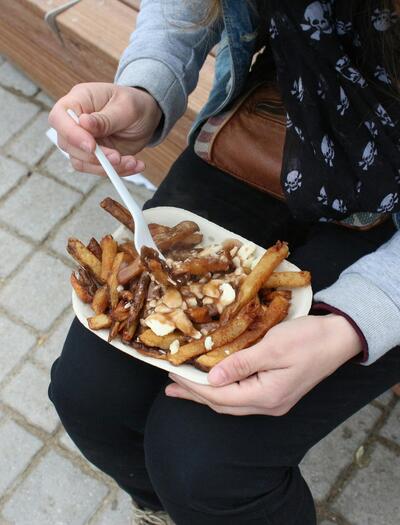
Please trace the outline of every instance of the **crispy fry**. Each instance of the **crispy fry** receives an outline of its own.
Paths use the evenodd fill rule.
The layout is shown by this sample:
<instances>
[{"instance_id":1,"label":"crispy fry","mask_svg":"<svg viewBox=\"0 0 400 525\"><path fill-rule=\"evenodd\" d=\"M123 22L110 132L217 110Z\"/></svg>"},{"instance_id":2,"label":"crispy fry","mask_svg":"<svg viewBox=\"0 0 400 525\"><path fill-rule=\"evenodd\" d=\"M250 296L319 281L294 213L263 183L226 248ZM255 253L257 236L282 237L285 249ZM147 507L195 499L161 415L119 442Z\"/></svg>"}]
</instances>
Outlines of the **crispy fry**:
<instances>
[{"instance_id":1,"label":"crispy fry","mask_svg":"<svg viewBox=\"0 0 400 525\"><path fill-rule=\"evenodd\" d=\"M131 262L135 260L138 256L138 254L136 250L132 241L127 241L119 245L119 250L123 251L125 253L130 256L130 260L127 262Z\"/></svg>"},{"instance_id":2,"label":"crispy fry","mask_svg":"<svg viewBox=\"0 0 400 525\"><path fill-rule=\"evenodd\" d=\"M207 323L211 321L212 321L212 319L210 315L209 308L206 307L208 306L202 306L200 307L193 307L189 308L186 312L189 317L193 322L198 323Z\"/></svg>"},{"instance_id":3,"label":"crispy fry","mask_svg":"<svg viewBox=\"0 0 400 525\"><path fill-rule=\"evenodd\" d=\"M102 238L101 243L102 254L101 265L101 276L103 281L107 281L110 271L111 271L114 259L117 253L118 246L116 242L111 235L107 235Z\"/></svg>"},{"instance_id":4,"label":"crispy fry","mask_svg":"<svg viewBox=\"0 0 400 525\"><path fill-rule=\"evenodd\" d=\"M92 308L96 315L101 314L105 312L108 306L109 302L109 297L107 284L103 286L98 288L96 292L93 297Z\"/></svg>"},{"instance_id":5,"label":"crispy fry","mask_svg":"<svg viewBox=\"0 0 400 525\"><path fill-rule=\"evenodd\" d=\"M187 274L197 276L202 276L208 273L225 272L229 270L230 266L230 262L224 257L213 257L194 257L188 260L181 262L177 262L174 264L173 275L178 276L183 274Z\"/></svg>"},{"instance_id":6,"label":"crispy fry","mask_svg":"<svg viewBox=\"0 0 400 525\"><path fill-rule=\"evenodd\" d=\"M132 217L128 210L122 205L118 202L113 199L108 197L103 200L100 204L101 207L129 229L133 232L134 230L134 222Z\"/></svg>"},{"instance_id":7,"label":"crispy fry","mask_svg":"<svg viewBox=\"0 0 400 525\"><path fill-rule=\"evenodd\" d=\"M213 367L229 355L255 344L265 335L268 330L283 320L287 316L289 308L289 301L280 295L276 295L268 307L261 308L259 314L254 321L248 328L248 329L231 342L214 349L207 353L195 359L194 364L197 368L207 372Z\"/></svg>"},{"instance_id":8,"label":"crispy fry","mask_svg":"<svg viewBox=\"0 0 400 525\"><path fill-rule=\"evenodd\" d=\"M150 329L146 329L139 337L140 341L144 344L149 347L156 347L168 352L170 346L173 341L178 340L180 344L183 344L187 338L176 332L171 333L164 336L158 336Z\"/></svg>"},{"instance_id":9,"label":"crispy fry","mask_svg":"<svg viewBox=\"0 0 400 525\"><path fill-rule=\"evenodd\" d=\"M142 247L141 254L141 259L144 266L146 267L150 274L152 274L157 282L162 285L167 286L174 283L174 282L169 275L169 270L166 264L162 261L160 259L157 252L154 249L146 247Z\"/></svg>"},{"instance_id":10,"label":"crispy fry","mask_svg":"<svg viewBox=\"0 0 400 525\"><path fill-rule=\"evenodd\" d=\"M117 306L118 302L119 296L117 288L119 284L118 279L118 272L124 255L122 251L115 256L112 267L111 271L107 280L109 294L111 306L112 310Z\"/></svg>"},{"instance_id":11,"label":"crispy fry","mask_svg":"<svg viewBox=\"0 0 400 525\"><path fill-rule=\"evenodd\" d=\"M104 282L101 276L101 262L82 242L75 238L69 238L67 248L68 253L80 264L94 275L97 280L101 283L105 283Z\"/></svg>"},{"instance_id":12,"label":"crispy fry","mask_svg":"<svg viewBox=\"0 0 400 525\"><path fill-rule=\"evenodd\" d=\"M202 235L199 231L189 235L174 246L177 248L187 249L195 246L202 242L203 238L203 233Z\"/></svg>"},{"instance_id":13,"label":"crispy fry","mask_svg":"<svg viewBox=\"0 0 400 525\"><path fill-rule=\"evenodd\" d=\"M260 307L258 300L255 299L249 303L232 319L224 325L218 328L208 336L181 346L176 354L168 354L168 360L173 364L177 366L193 358L206 352L205 341L210 336L214 347L219 347L228 343L235 339L246 330L256 317Z\"/></svg>"},{"instance_id":14,"label":"crispy fry","mask_svg":"<svg viewBox=\"0 0 400 525\"><path fill-rule=\"evenodd\" d=\"M119 270L118 277L118 283L124 285L142 273L144 269L141 259L138 257L131 263L124 267Z\"/></svg>"},{"instance_id":15,"label":"crispy fry","mask_svg":"<svg viewBox=\"0 0 400 525\"><path fill-rule=\"evenodd\" d=\"M108 338L108 342L111 342L118 334L120 327L121 323L122 322L113 320L111 325Z\"/></svg>"},{"instance_id":16,"label":"crispy fry","mask_svg":"<svg viewBox=\"0 0 400 525\"><path fill-rule=\"evenodd\" d=\"M293 272L289 271L287 272L274 272L268 279L263 286L269 288L276 288L280 287L289 288L294 288L306 286L310 285L311 281L311 276L310 272L304 271L295 271Z\"/></svg>"},{"instance_id":17,"label":"crispy fry","mask_svg":"<svg viewBox=\"0 0 400 525\"><path fill-rule=\"evenodd\" d=\"M121 322L126 321L129 315L129 309L125 308L125 303L122 301L120 301L115 309L111 311L110 315L113 321L117 321Z\"/></svg>"},{"instance_id":18,"label":"crispy fry","mask_svg":"<svg viewBox=\"0 0 400 525\"><path fill-rule=\"evenodd\" d=\"M292 295L292 291L290 290L272 290L274 291L264 288L262 288L259 293L259 296L262 303L268 303L272 302L275 297L279 296L284 298L289 301L291 300Z\"/></svg>"},{"instance_id":19,"label":"crispy fry","mask_svg":"<svg viewBox=\"0 0 400 525\"><path fill-rule=\"evenodd\" d=\"M97 240L93 237L92 237L89 242L87 246L88 250L89 249L100 261L102 257L102 250L100 245Z\"/></svg>"},{"instance_id":20,"label":"crispy fry","mask_svg":"<svg viewBox=\"0 0 400 525\"><path fill-rule=\"evenodd\" d=\"M150 277L147 273L143 273L140 278L135 290L135 294L133 300L129 309L126 326L123 332L123 341L127 342L132 340L136 332L142 310L146 299L149 286L150 282Z\"/></svg>"},{"instance_id":21,"label":"crispy fry","mask_svg":"<svg viewBox=\"0 0 400 525\"><path fill-rule=\"evenodd\" d=\"M79 299L85 303L91 303L93 299L93 296L89 293L88 288L81 283L78 279L74 272L72 272L70 279L71 284L76 294L78 295Z\"/></svg>"},{"instance_id":22,"label":"crispy fry","mask_svg":"<svg viewBox=\"0 0 400 525\"><path fill-rule=\"evenodd\" d=\"M110 327L112 323L112 320L110 316L103 313L92 317L87 318L89 328L92 330L98 330L107 328L111 328Z\"/></svg>"},{"instance_id":23,"label":"crispy fry","mask_svg":"<svg viewBox=\"0 0 400 525\"><path fill-rule=\"evenodd\" d=\"M131 344L133 348L139 352L140 353L146 356L151 357L158 359L166 360L167 359L166 354L165 352L161 350L154 347L149 347L141 343L136 342L132 342Z\"/></svg>"},{"instance_id":24,"label":"crispy fry","mask_svg":"<svg viewBox=\"0 0 400 525\"><path fill-rule=\"evenodd\" d=\"M161 232L153 235L154 240L158 247L161 251L165 251L170 249L181 242L190 235L198 231L199 229L198 225L191 221L184 221L171 228L166 232Z\"/></svg>"},{"instance_id":25,"label":"crispy fry","mask_svg":"<svg viewBox=\"0 0 400 525\"><path fill-rule=\"evenodd\" d=\"M236 313L245 305L254 298L260 289L283 259L287 257L288 253L288 248L287 243L278 241L275 245L269 248L264 254L250 274L246 276L240 287L236 301L223 312L222 319L223 323L235 316Z\"/></svg>"}]
</instances>

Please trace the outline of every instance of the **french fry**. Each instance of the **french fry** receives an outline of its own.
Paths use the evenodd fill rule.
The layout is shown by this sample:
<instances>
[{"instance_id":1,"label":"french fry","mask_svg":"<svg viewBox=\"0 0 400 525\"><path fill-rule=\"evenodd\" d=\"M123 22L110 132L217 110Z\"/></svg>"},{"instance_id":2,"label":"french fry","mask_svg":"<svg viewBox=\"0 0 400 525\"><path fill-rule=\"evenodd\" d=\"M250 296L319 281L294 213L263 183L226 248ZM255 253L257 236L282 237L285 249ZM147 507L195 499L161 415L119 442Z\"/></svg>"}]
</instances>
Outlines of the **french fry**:
<instances>
[{"instance_id":1,"label":"french fry","mask_svg":"<svg viewBox=\"0 0 400 525\"><path fill-rule=\"evenodd\" d=\"M92 304L92 308L96 315L101 314L105 312L108 306L109 302L109 297L107 285L105 285L97 289L96 293L94 294Z\"/></svg>"},{"instance_id":2,"label":"french fry","mask_svg":"<svg viewBox=\"0 0 400 525\"><path fill-rule=\"evenodd\" d=\"M250 301L254 298L262 286L269 278L274 270L288 255L288 248L287 243L278 241L275 245L269 248L264 254L252 271L245 278L240 287L237 299L232 305L225 310L222 316L222 323L226 322L231 318Z\"/></svg>"},{"instance_id":3,"label":"french fry","mask_svg":"<svg viewBox=\"0 0 400 525\"><path fill-rule=\"evenodd\" d=\"M254 320L257 315L260 306L258 300L256 299L250 302L231 320L218 328L208 336L181 346L177 352L173 354L167 354L168 361L177 366L193 358L206 352L207 350L205 346L207 337L210 337L214 347L219 347L231 342L244 332Z\"/></svg>"},{"instance_id":4,"label":"french fry","mask_svg":"<svg viewBox=\"0 0 400 525\"><path fill-rule=\"evenodd\" d=\"M148 273L143 273L140 278L135 290L135 294L132 302L128 312L127 322L122 337L125 342L131 341L135 334L139 323L140 315L142 311L147 295L148 290L150 282L150 277Z\"/></svg>"},{"instance_id":5,"label":"french fry","mask_svg":"<svg viewBox=\"0 0 400 525\"><path fill-rule=\"evenodd\" d=\"M68 253L81 265L93 274L100 283L104 283L104 282L101 276L101 262L82 242L75 238L69 238L67 248Z\"/></svg>"},{"instance_id":6,"label":"french fry","mask_svg":"<svg viewBox=\"0 0 400 525\"><path fill-rule=\"evenodd\" d=\"M206 306L203 306L199 307L193 307L189 308L186 312L189 317L193 322L198 323L207 323L211 321L212 321L209 310Z\"/></svg>"},{"instance_id":7,"label":"french fry","mask_svg":"<svg viewBox=\"0 0 400 525\"><path fill-rule=\"evenodd\" d=\"M139 275L144 271L144 266L139 256L133 262L124 267L119 270L118 275L118 283L124 285Z\"/></svg>"},{"instance_id":8,"label":"french fry","mask_svg":"<svg viewBox=\"0 0 400 525\"><path fill-rule=\"evenodd\" d=\"M100 204L101 207L129 229L129 230L134 231L134 222L132 217L129 211L122 205L118 202L113 199L108 197L103 200Z\"/></svg>"},{"instance_id":9,"label":"french fry","mask_svg":"<svg viewBox=\"0 0 400 525\"><path fill-rule=\"evenodd\" d=\"M183 221L172 228L168 231L159 233L153 235L154 240L158 247L161 251L165 251L170 249L181 242L190 235L198 231L199 229L198 225L192 221Z\"/></svg>"},{"instance_id":10,"label":"french fry","mask_svg":"<svg viewBox=\"0 0 400 525\"><path fill-rule=\"evenodd\" d=\"M267 280L263 285L263 287L272 288L284 287L285 288L296 288L310 285L311 281L311 276L310 272L304 271L296 271L292 272L288 271L289 272L274 272Z\"/></svg>"},{"instance_id":11,"label":"french fry","mask_svg":"<svg viewBox=\"0 0 400 525\"><path fill-rule=\"evenodd\" d=\"M119 286L118 277L118 272L124 255L122 251L115 256L112 267L111 271L107 280L109 294L111 307L113 310L117 306L119 298L117 287Z\"/></svg>"},{"instance_id":12,"label":"french fry","mask_svg":"<svg viewBox=\"0 0 400 525\"><path fill-rule=\"evenodd\" d=\"M193 257L193 258L180 262L174 263L173 275L178 276L183 274L187 274L195 276L201 276L208 273L225 272L229 270L230 266L230 262L224 257Z\"/></svg>"},{"instance_id":13,"label":"french fry","mask_svg":"<svg viewBox=\"0 0 400 525\"><path fill-rule=\"evenodd\" d=\"M102 252L101 247L97 240L93 237L90 240L90 241L87 246L88 250L89 249L100 261L102 257Z\"/></svg>"},{"instance_id":14,"label":"french fry","mask_svg":"<svg viewBox=\"0 0 400 525\"><path fill-rule=\"evenodd\" d=\"M89 292L88 288L81 283L78 279L74 272L72 272L70 279L71 284L76 294L78 295L79 299L85 303L91 303L93 299L93 297Z\"/></svg>"},{"instance_id":15,"label":"french fry","mask_svg":"<svg viewBox=\"0 0 400 525\"><path fill-rule=\"evenodd\" d=\"M119 321L112 320L112 323L110 329L108 338L108 342L111 342L118 334L120 328L121 322Z\"/></svg>"},{"instance_id":16,"label":"french fry","mask_svg":"<svg viewBox=\"0 0 400 525\"><path fill-rule=\"evenodd\" d=\"M146 329L139 337L140 341L144 344L149 347L154 347L159 348L165 351L168 351L170 346L173 341L178 340L180 344L183 344L187 338L181 334L177 332L170 333L164 336L159 336L155 334L151 329Z\"/></svg>"},{"instance_id":17,"label":"french fry","mask_svg":"<svg viewBox=\"0 0 400 525\"><path fill-rule=\"evenodd\" d=\"M124 252L125 253L130 256L130 262L134 261L138 256L138 254L136 250L132 241L127 241L125 242L120 244L119 246L119 250Z\"/></svg>"},{"instance_id":18,"label":"french fry","mask_svg":"<svg viewBox=\"0 0 400 525\"><path fill-rule=\"evenodd\" d=\"M292 291L290 290L271 290L266 288L262 288L259 292L259 296L260 300L263 304L267 303L271 303L275 297L279 296L284 298L289 301L291 300L292 296Z\"/></svg>"},{"instance_id":19,"label":"french fry","mask_svg":"<svg viewBox=\"0 0 400 525\"><path fill-rule=\"evenodd\" d=\"M101 265L101 276L103 281L107 281L110 271L111 271L114 259L117 253L118 246L116 242L111 235L107 235L102 238L101 243L102 254Z\"/></svg>"},{"instance_id":20,"label":"french fry","mask_svg":"<svg viewBox=\"0 0 400 525\"><path fill-rule=\"evenodd\" d=\"M129 311L126 307L125 309L125 304L123 301L119 301L119 302L116 308L115 308L111 311L110 315L113 321L117 321L121 322L126 321L129 315Z\"/></svg>"},{"instance_id":21,"label":"french fry","mask_svg":"<svg viewBox=\"0 0 400 525\"><path fill-rule=\"evenodd\" d=\"M277 294L268 307L261 308L259 314L251 325L237 338L231 342L214 349L207 353L200 356L195 359L194 364L197 368L207 372L214 366L224 359L229 355L255 344L266 334L268 330L283 320L287 316L290 304L288 300Z\"/></svg>"},{"instance_id":22,"label":"french fry","mask_svg":"<svg viewBox=\"0 0 400 525\"><path fill-rule=\"evenodd\" d=\"M110 316L103 313L92 317L87 318L89 328L94 331L107 328L111 328L110 327L112 323L112 320Z\"/></svg>"},{"instance_id":23,"label":"french fry","mask_svg":"<svg viewBox=\"0 0 400 525\"><path fill-rule=\"evenodd\" d=\"M167 357L165 352L157 348L153 347L149 347L141 343L135 342L131 342L131 346L140 353L146 356L158 359L166 360L168 358Z\"/></svg>"},{"instance_id":24,"label":"french fry","mask_svg":"<svg viewBox=\"0 0 400 525\"><path fill-rule=\"evenodd\" d=\"M178 243L174 246L177 248L183 249L187 249L195 246L202 242L203 238L203 234L200 233L200 232L196 232L192 234L183 239Z\"/></svg>"},{"instance_id":25,"label":"french fry","mask_svg":"<svg viewBox=\"0 0 400 525\"><path fill-rule=\"evenodd\" d=\"M157 282L162 285L167 286L174 282L169 275L169 270L164 261L161 261L157 253L154 249L146 247L142 247L141 254L141 259L144 266L146 267L150 274L152 274Z\"/></svg>"}]
</instances>

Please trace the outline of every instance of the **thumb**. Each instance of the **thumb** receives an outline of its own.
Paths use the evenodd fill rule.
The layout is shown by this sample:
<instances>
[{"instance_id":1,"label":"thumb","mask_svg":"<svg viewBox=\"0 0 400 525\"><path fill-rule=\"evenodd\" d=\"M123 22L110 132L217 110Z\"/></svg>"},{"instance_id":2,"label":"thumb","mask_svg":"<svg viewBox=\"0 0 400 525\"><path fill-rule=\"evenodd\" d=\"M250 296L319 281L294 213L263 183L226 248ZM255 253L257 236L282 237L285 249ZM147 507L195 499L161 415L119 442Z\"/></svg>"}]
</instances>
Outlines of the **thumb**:
<instances>
[{"instance_id":1,"label":"thumb","mask_svg":"<svg viewBox=\"0 0 400 525\"><path fill-rule=\"evenodd\" d=\"M208 375L209 383L214 386L221 386L245 379L260 370L262 357L259 345L254 345L254 346L237 352L230 356L224 359L218 364L212 368Z\"/></svg>"},{"instance_id":2,"label":"thumb","mask_svg":"<svg viewBox=\"0 0 400 525\"><path fill-rule=\"evenodd\" d=\"M114 100L109 101L101 111L88 114L84 113L80 115L79 124L95 137L104 138L126 129L131 126L135 118L135 113L132 105L123 104Z\"/></svg>"}]
</instances>

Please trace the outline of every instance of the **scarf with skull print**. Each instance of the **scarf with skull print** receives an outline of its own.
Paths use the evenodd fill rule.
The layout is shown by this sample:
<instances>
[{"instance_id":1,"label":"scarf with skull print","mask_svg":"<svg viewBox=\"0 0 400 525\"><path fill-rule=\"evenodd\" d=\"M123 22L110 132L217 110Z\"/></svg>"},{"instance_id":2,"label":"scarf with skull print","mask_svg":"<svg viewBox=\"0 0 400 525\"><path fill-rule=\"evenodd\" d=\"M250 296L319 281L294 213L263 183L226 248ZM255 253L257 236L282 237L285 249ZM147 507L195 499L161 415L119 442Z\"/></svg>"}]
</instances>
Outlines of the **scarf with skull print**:
<instances>
[{"instance_id":1,"label":"scarf with skull print","mask_svg":"<svg viewBox=\"0 0 400 525\"><path fill-rule=\"evenodd\" d=\"M300 220L341 220L357 212L400 212L400 94L397 100L390 90L392 80L384 67L381 42L382 32L391 30L399 21L394 10L378 8L379 3L366 13L364 1L338 0L305 1L271 0L267 3L269 43L277 70L277 78L287 112L287 132L282 173L282 184L288 204L294 216Z\"/></svg>"}]
</instances>

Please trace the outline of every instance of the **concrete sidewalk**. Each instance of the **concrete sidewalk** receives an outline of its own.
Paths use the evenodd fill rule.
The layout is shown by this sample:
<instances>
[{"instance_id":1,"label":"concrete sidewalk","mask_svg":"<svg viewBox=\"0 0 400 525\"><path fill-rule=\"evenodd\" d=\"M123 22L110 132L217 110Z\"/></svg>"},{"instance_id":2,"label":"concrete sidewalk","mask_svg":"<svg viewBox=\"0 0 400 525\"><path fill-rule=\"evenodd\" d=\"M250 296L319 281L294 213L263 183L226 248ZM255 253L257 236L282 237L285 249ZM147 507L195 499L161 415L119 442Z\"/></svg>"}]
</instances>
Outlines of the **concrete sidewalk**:
<instances>
[{"instance_id":1,"label":"concrete sidewalk","mask_svg":"<svg viewBox=\"0 0 400 525\"><path fill-rule=\"evenodd\" d=\"M66 161L45 138L48 110L52 102L28 79L0 56L0 243L3 248L0 260L0 332L2 343L0 354L0 525L130 525L132 511L129 498L107 477L87 463L65 433L47 397L50 366L59 353L71 318L69 275L72 265L65 251L66 239L72 235L86 241L94 234L98 237L115 230L115 221L97 206L101 199L114 193L107 180L73 172ZM301 467L317 501L321 524L358 525L400 525L400 400L387 392L350 419L308 453ZM150 196L150 191L132 185L131 189L141 203Z\"/></svg>"}]
</instances>

